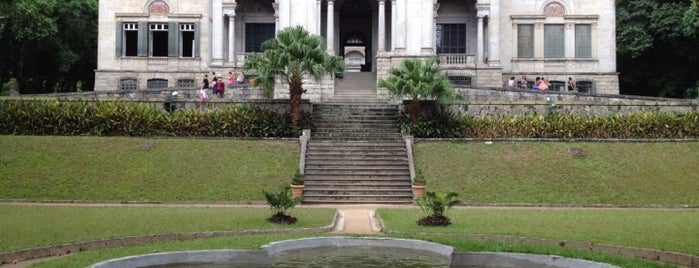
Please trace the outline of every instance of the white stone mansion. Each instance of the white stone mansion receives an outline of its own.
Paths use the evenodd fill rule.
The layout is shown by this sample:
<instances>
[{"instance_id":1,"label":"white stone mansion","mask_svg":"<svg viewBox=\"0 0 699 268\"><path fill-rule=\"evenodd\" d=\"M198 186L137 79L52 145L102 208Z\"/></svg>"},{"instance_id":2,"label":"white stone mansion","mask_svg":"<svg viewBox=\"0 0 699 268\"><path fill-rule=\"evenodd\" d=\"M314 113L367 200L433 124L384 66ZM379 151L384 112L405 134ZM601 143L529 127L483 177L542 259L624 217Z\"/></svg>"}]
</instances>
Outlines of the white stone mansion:
<instances>
[{"instance_id":1,"label":"white stone mansion","mask_svg":"<svg viewBox=\"0 0 699 268\"><path fill-rule=\"evenodd\" d=\"M243 64L247 55L261 51L261 43L275 36L276 32L287 26L301 25L310 32L324 37L326 49L332 54L344 56L350 71L374 72L379 78L385 77L387 69L407 58L436 57L441 67L450 77L454 83L468 87L505 87L510 77L527 77L530 81L542 75L552 82L552 90L563 90L568 77L573 77L580 91L603 94L618 94L618 75L616 71L615 14L614 0L198 0L111 0L99 2L99 28L98 67L96 71L96 91L200 87L203 75L212 71L224 75ZM332 97L333 82L309 87L308 97L316 103Z\"/></svg>"}]
</instances>

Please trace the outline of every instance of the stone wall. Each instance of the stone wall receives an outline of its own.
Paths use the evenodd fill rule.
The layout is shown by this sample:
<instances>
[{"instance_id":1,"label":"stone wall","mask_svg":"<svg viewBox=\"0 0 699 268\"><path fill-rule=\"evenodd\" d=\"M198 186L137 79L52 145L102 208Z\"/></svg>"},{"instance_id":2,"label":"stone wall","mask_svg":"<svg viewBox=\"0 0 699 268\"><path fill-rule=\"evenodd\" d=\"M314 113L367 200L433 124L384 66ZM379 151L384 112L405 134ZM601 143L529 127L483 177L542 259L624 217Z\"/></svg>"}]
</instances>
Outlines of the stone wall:
<instances>
[{"instance_id":1,"label":"stone wall","mask_svg":"<svg viewBox=\"0 0 699 268\"><path fill-rule=\"evenodd\" d=\"M620 95L589 94L562 92L545 92L499 89L489 89L457 88L457 90L466 96L466 100L460 104L456 104L451 107L462 113L477 116L515 115L535 112L544 113L552 109L566 113L597 116L613 114L622 114L642 110L656 110L668 112L675 112L696 111L699 107L699 99L690 100Z\"/></svg>"}]
</instances>

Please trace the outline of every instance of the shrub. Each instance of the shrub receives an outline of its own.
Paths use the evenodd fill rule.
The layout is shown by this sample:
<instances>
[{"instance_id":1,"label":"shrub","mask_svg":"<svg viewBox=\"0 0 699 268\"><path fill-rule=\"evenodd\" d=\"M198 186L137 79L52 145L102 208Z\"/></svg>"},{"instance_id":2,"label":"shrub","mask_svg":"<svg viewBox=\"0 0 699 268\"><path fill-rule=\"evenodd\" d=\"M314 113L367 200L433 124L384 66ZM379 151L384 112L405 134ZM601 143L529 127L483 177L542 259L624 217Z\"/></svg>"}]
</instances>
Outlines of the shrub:
<instances>
[{"instance_id":1,"label":"shrub","mask_svg":"<svg viewBox=\"0 0 699 268\"><path fill-rule=\"evenodd\" d=\"M295 205L299 203L301 199L299 198L293 198L291 190L289 186L285 186L279 193L272 193L265 191L263 191L266 200L274 214L269 218L267 220L274 223L292 224L296 222L297 219L288 215L287 211L295 207Z\"/></svg>"},{"instance_id":2,"label":"shrub","mask_svg":"<svg viewBox=\"0 0 699 268\"><path fill-rule=\"evenodd\" d=\"M428 213L428 216L422 218L416 222L420 225L435 226L444 226L450 224L450 220L446 215L446 211L450 208L460 203L458 199L458 194L454 192L450 192L445 195L443 194L439 194L429 191L421 198L414 201L423 211Z\"/></svg>"},{"instance_id":3,"label":"shrub","mask_svg":"<svg viewBox=\"0 0 699 268\"><path fill-rule=\"evenodd\" d=\"M290 126L290 114L281 114L249 105L233 105L213 110L176 110L170 113L142 102L120 101L99 101L91 102L83 100L73 101L43 100L0 100L0 134L9 135L86 135L109 136L193 136L216 137L228 136L237 137L298 137L301 131ZM310 113L302 113L301 118L302 127L310 127Z\"/></svg>"}]
</instances>

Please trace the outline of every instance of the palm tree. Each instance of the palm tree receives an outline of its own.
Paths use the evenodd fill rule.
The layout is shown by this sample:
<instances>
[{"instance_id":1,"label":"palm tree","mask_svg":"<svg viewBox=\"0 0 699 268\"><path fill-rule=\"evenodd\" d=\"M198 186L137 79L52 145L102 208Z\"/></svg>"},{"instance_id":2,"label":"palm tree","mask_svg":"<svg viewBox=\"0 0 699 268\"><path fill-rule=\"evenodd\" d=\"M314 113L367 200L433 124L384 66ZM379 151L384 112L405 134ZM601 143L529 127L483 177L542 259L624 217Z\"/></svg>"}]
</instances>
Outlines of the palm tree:
<instances>
[{"instance_id":1,"label":"palm tree","mask_svg":"<svg viewBox=\"0 0 699 268\"><path fill-rule=\"evenodd\" d=\"M411 110L410 114L412 123L417 124L421 109L419 100L426 98L433 98L441 102L462 98L462 96L454 92L451 84L447 77L443 75L439 67L431 57L424 61L416 59L407 59L397 68L392 68L388 70L389 75L388 79L383 79L379 81L378 86L385 88L393 95L401 97L408 96L411 98Z\"/></svg>"},{"instance_id":2,"label":"palm tree","mask_svg":"<svg viewBox=\"0 0 699 268\"><path fill-rule=\"evenodd\" d=\"M272 90L277 80L288 82L290 103L292 114L292 124L296 129L299 125L299 118L302 95L306 91L303 87L304 79L311 78L318 82L326 74L334 75L336 71L344 69L344 61L339 57L329 55L325 50L321 49L322 37L310 33L300 26L286 28L279 32L276 38L268 40L263 43L264 52L260 54L254 54L247 59L243 68L247 70L254 69L258 76L254 79L253 86L261 85L266 90Z\"/></svg>"}]
</instances>

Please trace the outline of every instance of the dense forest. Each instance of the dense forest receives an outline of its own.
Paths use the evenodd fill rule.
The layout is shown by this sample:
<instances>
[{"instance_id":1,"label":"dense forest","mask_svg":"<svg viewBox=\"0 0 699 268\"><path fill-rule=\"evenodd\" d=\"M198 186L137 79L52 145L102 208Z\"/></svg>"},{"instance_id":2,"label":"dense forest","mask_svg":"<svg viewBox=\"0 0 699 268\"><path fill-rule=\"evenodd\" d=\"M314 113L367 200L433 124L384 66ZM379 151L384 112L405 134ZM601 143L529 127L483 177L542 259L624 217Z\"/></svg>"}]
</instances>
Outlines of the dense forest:
<instances>
[{"instance_id":1,"label":"dense forest","mask_svg":"<svg viewBox=\"0 0 699 268\"><path fill-rule=\"evenodd\" d=\"M5 83L12 77L17 78L21 93L35 93L89 91L93 89L97 57L97 42L98 0L0 0L0 82ZM620 90L622 94L684 98L696 98L699 93L699 9L699 0L616 0L617 10L617 69L620 75Z\"/></svg>"}]
</instances>

